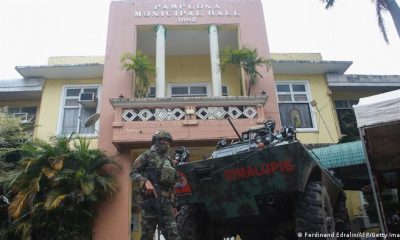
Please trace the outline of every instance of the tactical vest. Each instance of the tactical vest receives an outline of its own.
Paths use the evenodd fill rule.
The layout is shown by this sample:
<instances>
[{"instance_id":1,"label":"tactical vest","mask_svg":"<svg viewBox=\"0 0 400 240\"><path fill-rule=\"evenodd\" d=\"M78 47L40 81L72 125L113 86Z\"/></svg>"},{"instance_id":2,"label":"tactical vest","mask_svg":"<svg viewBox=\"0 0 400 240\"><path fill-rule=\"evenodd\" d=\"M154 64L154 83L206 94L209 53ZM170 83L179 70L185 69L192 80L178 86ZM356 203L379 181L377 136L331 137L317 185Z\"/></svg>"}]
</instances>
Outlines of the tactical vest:
<instances>
[{"instance_id":1,"label":"tactical vest","mask_svg":"<svg viewBox=\"0 0 400 240\"><path fill-rule=\"evenodd\" d=\"M164 157L163 161L163 165L161 166L160 179L160 185L168 188L173 187L176 182L176 173L177 175L175 168L171 165L171 161L165 157Z\"/></svg>"},{"instance_id":2,"label":"tactical vest","mask_svg":"<svg viewBox=\"0 0 400 240\"><path fill-rule=\"evenodd\" d=\"M146 157L147 159L145 169L155 168L157 169L157 181L162 187L167 188L172 188L176 182L176 178L177 174L175 169L172 165L170 159L165 154L162 158L160 155L153 151L149 151ZM151 179L151 177L148 172L144 171L146 172L143 174L146 178Z\"/></svg>"}]
</instances>

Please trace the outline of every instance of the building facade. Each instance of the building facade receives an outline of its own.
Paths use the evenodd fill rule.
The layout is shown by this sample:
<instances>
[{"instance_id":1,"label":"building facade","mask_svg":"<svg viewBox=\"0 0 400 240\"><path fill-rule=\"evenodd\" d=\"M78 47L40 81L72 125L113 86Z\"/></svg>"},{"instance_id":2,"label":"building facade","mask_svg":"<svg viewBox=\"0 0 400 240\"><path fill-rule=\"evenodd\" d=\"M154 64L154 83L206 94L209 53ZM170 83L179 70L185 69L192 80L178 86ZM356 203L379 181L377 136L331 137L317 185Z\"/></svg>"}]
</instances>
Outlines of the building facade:
<instances>
[{"instance_id":1,"label":"building facade","mask_svg":"<svg viewBox=\"0 0 400 240\"><path fill-rule=\"evenodd\" d=\"M45 140L54 135L67 135L74 132L91 139L92 147L99 147L112 156L118 156L117 160L123 168L117 173L120 190L114 201L100 206L100 213L94 230L94 239L125 239L138 236L136 209L132 203L131 184L129 176L132 160L150 146L151 137L156 130L163 129L172 132L175 146L187 146L191 152L191 160L202 159L211 153L220 138L233 139L237 137L225 118L231 118L239 131L245 131L250 127L262 123L268 118L273 118L279 126L296 125L299 139L305 144L316 145L336 144L345 136L355 137L351 108L358 98L400 88L400 76L383 76L349 75L344 74L352 62L323 60L320 54L270 54L261 0L198 1L188 3L184 1L152 1L136 0L111 2L106 52L104 57L59 57L49 59L48 65L15 67L24 79L16 81L7 81L7 87L0 88L0 106L9 106L9 112L26 120L35 122L34 136ZM245 74L239 66L229 65L222 71L220 67L219 52L228 47L233 49L248 48L257 49L259 56L273 60L271 69L258 68L263 78L251 86L250 95L246 90L249 84ZM150 57L156 68L156 73L149 76L150 83L149 94L147 98L135 98L135 74L121 69L120 58L125 53L138 53L139 51ZM361 199L359 192L353 192L349 201L353 218L363 213L359 210ZM86 120L95 113L100 113L100 120L93 126L85 127ZM81 96L89 96L89 102Z\"/></svg>"}]
</instances>

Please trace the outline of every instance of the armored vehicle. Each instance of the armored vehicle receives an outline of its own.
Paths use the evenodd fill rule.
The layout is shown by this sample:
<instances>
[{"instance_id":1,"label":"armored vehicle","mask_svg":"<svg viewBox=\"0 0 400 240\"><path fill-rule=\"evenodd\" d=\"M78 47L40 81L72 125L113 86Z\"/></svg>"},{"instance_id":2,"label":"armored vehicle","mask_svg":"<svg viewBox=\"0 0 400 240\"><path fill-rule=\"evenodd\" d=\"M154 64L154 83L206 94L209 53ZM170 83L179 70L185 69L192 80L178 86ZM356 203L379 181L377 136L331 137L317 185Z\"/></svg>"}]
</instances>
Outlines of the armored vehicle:
<instances>
[{"instance_id":1,"label":"armored vehicle","mask_svg":"<svg viewBox=\"0 0 400 240\"><path fill-rule=\"evenodd\" d=\"M177 223L182 239L201 240L221 239L239 235L242 240L260 239L308 239L306 233L327 233L323 239L336 239L336 232L344 232L349 231L349 225L345 203L345 196L339 181L334 178L328 170L324 169L308 150L295 138L295 131L291 128L285 128L278 132L274 131L275 121L270 120L262 125L250 129L240 135L236 130L239 140L231 143L222 140L218 143L217 148L209 158L178 165L177 168L180 180L176 187L177 201L179 209L177 217Z\"/></svg>"}]
</instances>

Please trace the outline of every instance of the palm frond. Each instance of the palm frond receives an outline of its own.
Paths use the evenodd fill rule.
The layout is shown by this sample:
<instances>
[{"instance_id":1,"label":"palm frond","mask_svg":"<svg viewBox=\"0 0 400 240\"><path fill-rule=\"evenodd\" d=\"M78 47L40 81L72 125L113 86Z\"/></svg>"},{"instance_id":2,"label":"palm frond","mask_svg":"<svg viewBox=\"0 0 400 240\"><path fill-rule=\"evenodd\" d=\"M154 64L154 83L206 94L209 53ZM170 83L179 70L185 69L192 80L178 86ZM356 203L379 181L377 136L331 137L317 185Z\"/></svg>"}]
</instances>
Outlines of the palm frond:
<instances>
[{"instance_id":1,"label":"palm frond","mask_svg":"<svg viewBox=\"0 0 400 240\"><path fill-rule=\"evenodd\" d=\"M59 158L55 159L55 161L51 162L50 165L52 169L57 170L61 170L63 168L64 160L64 156L60 156Z\"/></svg>"},{"instance_id":2,"label":"palm frond","mask_svg":"<svg viewBox=\"0 0 400 240\"><path fill-rule=\"evenodd\" d=\"M121 165L111 158L108 157L103 154L105 153L96 153L98 154L90 163L88 170L90 172L102 170L105 165L113 165L117 167L118 169L122 169Z\"/></svg>"},{"instance_id":3,"label":"palm frond","mask_svg":"<svg viewBox=\"0 0 400 240\"><path fill-rule=\"evenodd\" d=\"M76 139L78 140L73 143L74 149L74 150L78 152L87 153L90 149L90 141L88 139L80 137L79 137Z\"/></svg>"},{"instance_id":4,"label":"palm frond","mask_svg":"<svg viewBox=\"0 0 400 240\"><path fill-rule=\"evenodd\" d=\"M116 181L112 176L108 175L102 175L104 176L97 175L96 177L96 181L100 188L102 189L103 193L107 195L107 198L112 198L113 196L119 189L118 185Z\"/></svg>"},{"instance_id":5,"label":"palm frond","mask_svg":"<svg viewBox=\"0 0 400 240\"><path fill-rule=\"evenodd\" d=\"M43 174L48 178L49 178L49 179L54 177L57 172L57 171L48 167L44 167L42 170Z\"/></svg>"},{"instance_id":6,"label":"palm frond","mask_svg":"<svg viewBox=\"0 0 400 240\"><path fill-rule=\"evenodd\" d=\"M80 182L80 187L83 193L87 196L91 195L95 189L95 185L94 176L87 176L83 178L82 178Z\"/></svg>"},{"instance_id":7,"label":"palm frond","mask_svg":"<svg viewBox=\"0 0 400 240\"><path fill-rule=\"evenodd\" d=\"M32 224L25 222L18 224L18 225L16 229L17 234L18 232L21 233L22 237L22 240L30 240L32 239L31 234L32 228Z\"/></svg>"},{"instance_id":8,"label":"palm frond","mask_svg":"<svg viewBox=\"0 0 400 240\"><path fill-rule=\"evenodd\" d=\"M39 210L41 206L42 207L44 205L43 202L40 202L36 204L32 207L31 211L33 215L38 208Z\"/></svg>"},{"instance_id":9,"label":"palm frond","mask_svg":"<svg viewBox=\"0 0 400 240\"><path fill-rule=\"evenodd\" d=\"M31 158L31 159L23 161L21 164L23 166L25 166L25 171L26 173L29 169L29 168L31 165L36 163L40 161L37 159Z\"/></svg>"},{"instance_id":10,"label":"palm frond","mask_svg":"<svg viewBox=\"0 0 400 240\"><path fill-rule=\"evenodd\" d=\"M14 218L16 218L20 216L21 212L24 208L26 208L33 203L36 193L40 191L40 185L41 175L37 176L39 177L29 178L23 179L24 175L22 174L18 176L21 178L16 179L14 183L15 183L14 187L20 187L19 191L16 196L12 201L9 207L9 211L11 216Z\"/></svg>"},{"instance_id":11,"label":"palm frond","mask_svg":"<svg viewBox=\"0 0 400 240\"><path fill-rule=\"evenodd\" d=\"M53 189L47 196L44 206L46 210L52 210L59 207L63 200L67 197L68 197L68 194L63 193L63 191L59 189Z\"/></svg>"},{"instance_id":12,"label":"palm frond","mask_svg":"<svg viewBox=\"0 0 400 240\"><path fill-rule=\"evenodd\" d=\"M325 7L327 9L331 7L333 7L333 6L335 2L335 0L321 0L322 2L326 4Z\"/></svg>"},{"instance_id":13,"label":"palm frond","mask_svg":"<svg viewBox=\"0 0 400 240\"><path fill-rule=\"evenodd\" d=\"M378 23L379 28L381 32L386 43L390 43L389 42L385 25L384 19L382 13L386 11L387 10L386 3L383 1L376 0L376 12Z\"/></svg>"},{"instance_id":14,"label":"palm frond","mask_svg":"<svg viewBox=\"0 0 400 240\"><path fill-rule=\"evenodd\" d=\"M56 174L58 175L54 176L53 181L57 182L68 179L75 174L75 170L71 169L65 169L65 168L61 170Z\"/></svg>"},{"instance_id":15,"label":"palm frond","mask_svg":"<svg viewBox=\"0 0 400 240\"><path fill-rule=\"evenodd\" d=\"M29 193L25 192L19 192L14 198L9 207L9 212L11 217L15 219L19 217L20 216L23 209L26 205L26 202L29 196Z\"/></svg>"}]
</instances>

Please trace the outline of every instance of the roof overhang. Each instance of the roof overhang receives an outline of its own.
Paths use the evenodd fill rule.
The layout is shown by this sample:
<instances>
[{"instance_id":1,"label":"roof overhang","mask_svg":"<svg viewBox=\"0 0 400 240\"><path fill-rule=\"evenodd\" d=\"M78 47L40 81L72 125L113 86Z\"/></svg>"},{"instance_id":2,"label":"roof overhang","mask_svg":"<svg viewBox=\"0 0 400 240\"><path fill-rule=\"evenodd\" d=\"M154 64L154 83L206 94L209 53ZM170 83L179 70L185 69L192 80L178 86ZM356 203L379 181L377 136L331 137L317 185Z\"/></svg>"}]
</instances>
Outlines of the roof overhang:
<instances>
[{"instance_id":1,"label":"roof overhang","mask_svg":"<svg viewBox=\"0 0 400 240\"><path fill-rule=\"evenodd\" d=\"M333 91L382 91L382 92L395 90L400 88L400 75L349 75L327 74L327 79L329 88Z\"/></svg>"},{"instance_id":2,"label":"roof overhang","mask_svg":"<svg viewBox=\"0 0 400 240\"><path fill-rule=\"evenodd\" d=\"M307 75L328 74L333 73L338 74L342 74L349 68L353 61L321 61L315 60L317 61L309 60L272 60L272 66L274 74L279 74L302 75Z\"/></svg>"},{"instance_id":3,"label":"roof overhang","mask_svg":"<svg viewBox=\"0 0 400 240\"><path fill-rule=\"evenodd\" d=\"M104 64L94 63L96 64L85 64L63 65L59 65L27 66L17 66L15 69L25 78L30 78L39 77L47 79L89 79L102 78L103 72Z\"/></svg>"},{"instance_id":4,"label":"roof overhang","mask_svg":"<svg viewBox=\"0 0 400 240\"><path fill-rule=\"evenodd\" d=\"M28 100L40 100L41 98L43 88L44 80L43 78L28 78L30 79L7 80L2 80L0 86L0 101L7 101Z\"/></svg>"}]
</instances>

